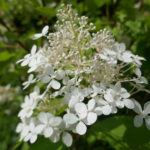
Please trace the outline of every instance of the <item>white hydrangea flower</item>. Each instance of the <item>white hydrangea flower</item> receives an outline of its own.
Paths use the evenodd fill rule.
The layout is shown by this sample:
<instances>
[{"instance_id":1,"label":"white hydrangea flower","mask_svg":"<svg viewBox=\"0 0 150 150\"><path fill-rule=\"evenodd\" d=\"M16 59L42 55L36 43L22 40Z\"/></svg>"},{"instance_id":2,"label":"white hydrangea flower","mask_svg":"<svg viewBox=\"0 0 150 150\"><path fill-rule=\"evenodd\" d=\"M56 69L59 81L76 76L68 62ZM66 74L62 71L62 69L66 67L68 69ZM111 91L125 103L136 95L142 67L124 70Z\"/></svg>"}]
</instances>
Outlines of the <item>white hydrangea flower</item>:
<instances>
[{"instance_id":1,"label":"white hydrangea flower","mask_svg":"<svg viewBox=\"0 0 150 150\"><path fill-rule=\"evenodd\" d=\"M36 79L34 79L34 75L32 74L30 74L28 78L28 81L24 82L23 84L24 88L22 89L25 89L31 84L36 82Z\"/></svg>"},{"instance_id":2,"label":"white hydrangea flower","mask_svg":"<svg viewBox=\"0 0 150 150\"><path fill-rule=\"evenodd\" d=\"M85 122L84 124L82 120L79 119L81 118L77 118L79 117L75 114L71 113L66 113L68 114L65 114L63 118L66 124L69 125L75 125L75 127L74 132L78 133L80 135L84 135L86 133L87 129L86 124L85 126Z\"/></svg>"},{"instance_id":3,"label":"white hydrangea flower","mask_svg":"<svg viewBox=\"0 0 150 150\"><path fill-rule=\"evenodd\" d=\"M134 125L137 127L141 127L143 123L143 119L145 119L146 126L149 130L150 128L150 115L149 117L150 111L150 101L148 101L148 102L144 104L144 108L142 111L142 108L140 104L138 103L140 102L134 101L135 105L135 108L133 109L138 115L137 114L134 118Z\"/></svg>"},{"instance_id":4,"label":"white hydrangea flower","mask_svg":"<svg viewBox=\"0 0 150 150\"><path fill-rule=\"evenodd\" d=\"M20 141L24 139L27 135L29 132L29 120L25 119L22 119L22 122L17 125L16 132L19 133L20 133Z\"/></svg>"},{"instance_id":5,"label":"white hydrangea flower","mask_svg":"<svg viewBox=\"0 0 150 150\"><path fill-rule=\"evenodd\" d=\"M24 140L25 142L30 141L30 143L34 143L37 139L38 134L40 134L42 130L41 126L39 125L36 126L34 122L31 122L29 125L29 131L27 135L25 136Z\"/></svg>"},{"instance_id":6,"label":"white hydrangea flower","mask_svg":"<svg viewBox=\"0 0 150 150\"><path fill-rule=\"evenodd\" d=\"M112 89L108 89L106 90L106 94L104 94L104 98L108 101L111 102L115 101L117 107L119 108L123 108L125 106L130 109L133 109L134 107L134 102L133 104L132 100L129 99L130 95L125 88L122 88L120 83L117 83Z\"/></svg>"},{"instance_id":7,"label":"white hydrangea flower","mask_svg":"<svg viewBox=\"0 0 150 150\"><path fill-rule=\"evenodd\" d=\"M75 104L79 102L82 102L84 99L84 91L80 90L82 89L76 88L70 93L66 93L63 99L63 100L66 105L67 103L70 108L74 108Z\"/></svg>"},{"instance_id":8,"label":"white hydrangea flower","mask_svg":"<svg viewBox=\"0 0 150 150\"><path fill-rule=\"evenodd\" d=\"M25 66L29 64L35 55L36 54L37 46L35 45L34 44L31 50L31 53L24 56L24 58L16 62L18 63L22 62L21 65L21 66Z\"/></svg>"},{"instance_id":9,"label":"white hydrangea flower","mask_svg":"<svg viewBox=\"0 0 150 150\"><path fill-rule=\"evenodd\" d=\"M108 101L102 98L96 97L95 99L97 103L97 107L95 109L95 113L96 111L97 115L102 115L102 114L106 115L110 115L112 113L117 113L117 110L115 101L108 100Z\"/></svg>"},{"instance_id":10,"label":"white hydrangea flower","mask_svg":"<svg viewBox=\"0 0 150 150\"><path fill-rule=\"evenodd\" d=\"M92 85L92 89L93 89L91 97L94 97L98 95L98 94L102 95L100 94L104 94L106 87L104 83L103 82L99 85L101 86L99 86L95 84Z\"/></svg>"},{"instance_id":11,"label":"white hydrangea flower","mask_svg":"<svg viewBox=\"0 0 150 150\"><path fill-rule=\"evenodd\" d=\"M117 61L116 56L117 58L116 54L117 56L116 52L111 50L112 49L105 48L104 47L103 52L102 54L99 54L100 58L106 61L107 61L108 64L112 65L116 65L117 63Z\"/></svg>"},{"instance_id":12,"label":"white hydrangea flower","mask_svg":"<svg viewBox=\"0 0 150 150\"><path fill-rule=\"evenodd\" d=\"M75 125L75 129L74 131L79 134L82 135L86 133L87 129L86 125L91 125L96 122L97 118L97 114L94 112L93 111L95 107L95 100L93 99L91 99L88 103L87 105L83 103L80 102L80 103L75 104L75 110L76 114L72 113L68 113L64 115L64 120L66 123L67 124L71 125Z\"/></svg>"},{"instance_id":13,"label":"white hydrangea flower","mask_svg":"<svg viewBox=\"0 0 150 150\"><path fill-rule=\"evenodd\" d=\"M47 24L42 30L42 32L40 33L35 34L32 38L35 40L36 39L40 38L44 36L46 36L47 32L48 34L49 26Z\"/></svg>"},{"instance_id":14,"label":"white hydrangea flower","mask_svg":"<svg viewBox=\"0 0 150 150\"><path fill-rule=\"evenodd\" d=\"M87 105L83 103L77 103L75 106L75 110L80 120L83 119L84 121L87 125L91 125L96 122L97 118L97 114L94 112L93 111L95 108L95 101L96 100L93 99L89 100L89 101Z\"/></svg>"},{"instance_id":15,"label":"white hydrangea flower","mask_svg":"<svg viewBox=\"0 0 150 150\"><path fill-rule=\"evenodd\" d=\"M53 129L59 127L62 121L63 120L59 117L54 117L52 114L48 113L41 112L38 116L40 122L39 124L41 125L43 134L46 138L50 137L54 134L54 130L56 129Z\"/></svg>"},{"instance_id":16,"label":"white hydrangea flower","mask_svg":"<svg viewBox=\"0 0 150 150\"><path fill-rule=\"evenodd\" d=\"M135 72L134 72L137 77L138 77L135 82L140 83L148 84L148 83L147 79L143 76L142 75L141 70L138 68L136 68Z\"/></svg>"},{"instance_id":17,"label":"white hydrangea flower","mask_svg":"<svg viewBox=\"0 0 150 150\"><path fill-rule=\"evenodd\" d=\"M35 90L34 92L30 93L30 95L29 96L25 96L25 100L23 104L21 105L22 109L19 113L18 116L22 119L26 117L28 118L31 117L32 113L33 115L33 110L36 108L37 104L40 99L40 95L39 95L38 91Z\"/></svg>"},{"instance_id":18,"label":"white hydrangea flower","mask_svg":"<svg viewBox=\"0 0 150 150\"><path fill-rule=\"evenodd\" d=\"M61 86L61 85L57 80L59 80L63 79L63 78L65 75L64 71L60 70L56 72L54 70L52 66L48 66L46 69L47 73L43 75L40 76L41 81L44 83L46 83L50 82L50 84L52 88L58 90ZM54 79L58 79L56 80Z\"/></svg>"}]
</instances>

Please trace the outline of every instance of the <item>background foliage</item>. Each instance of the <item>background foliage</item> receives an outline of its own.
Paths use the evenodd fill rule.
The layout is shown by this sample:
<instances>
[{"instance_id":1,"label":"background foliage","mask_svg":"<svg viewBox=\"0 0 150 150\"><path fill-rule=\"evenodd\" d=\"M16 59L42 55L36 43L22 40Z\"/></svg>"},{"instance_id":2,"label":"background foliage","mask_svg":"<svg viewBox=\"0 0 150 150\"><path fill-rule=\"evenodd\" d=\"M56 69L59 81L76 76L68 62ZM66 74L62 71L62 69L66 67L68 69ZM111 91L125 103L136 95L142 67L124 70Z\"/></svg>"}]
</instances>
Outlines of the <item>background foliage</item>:
<instances>
[{"instance_id":1,"label":"background foliage","mask_svg":"<svg viewBox=\"0 0 150 150\"><path fill-rule=\"evenodd\" d=\"M85 15L89 17L89 21L92 21L97 27L96 31L105 27L112 31L116 39L120 42L125 42L128 49L130 49L136 54L143 56L148 60L144 62L142 69L144 74L150 82L150 4L150 0L72 0L68 1L64 0L0 0L0 86L4 86L9 84L13 87L21 87L21 83L27 79L26 68L16 65L16 61L21 58L30 51L30 49L34 43L38 45L42 45L42 40L32 41L31 36L35 33L40 32L43 26L48 24L50 26L50 30L53 31L53 25L56 20L56 11L59 7L61 3L71 3L76 11L81 15ZM144 126L138 129L133 126L133 116L132 112L127 112L127 110L120 111L118 116L112 116L108 118L100 118L100 121L90 128L87 134L81 137L77 136L74 136L74 145L70 148L66 148L61 142L54 144L47 140L41 137L35 144L31 145L28 143L18 142L18 135L14 132L18 121L17 114L20 108L20 104L23 100L23 97L32 89L30 88L24 91L20 90L20 92L14 96L13 101L0 102L0 150L50 150L48 149L57 150L69 150L67 149L80 150L150 150L150 132ZM149 95L141 92L141 93L134 95L142 104L149 100ZM150 90L150 84L146 87Z\"/></svg>"}]
</instances>

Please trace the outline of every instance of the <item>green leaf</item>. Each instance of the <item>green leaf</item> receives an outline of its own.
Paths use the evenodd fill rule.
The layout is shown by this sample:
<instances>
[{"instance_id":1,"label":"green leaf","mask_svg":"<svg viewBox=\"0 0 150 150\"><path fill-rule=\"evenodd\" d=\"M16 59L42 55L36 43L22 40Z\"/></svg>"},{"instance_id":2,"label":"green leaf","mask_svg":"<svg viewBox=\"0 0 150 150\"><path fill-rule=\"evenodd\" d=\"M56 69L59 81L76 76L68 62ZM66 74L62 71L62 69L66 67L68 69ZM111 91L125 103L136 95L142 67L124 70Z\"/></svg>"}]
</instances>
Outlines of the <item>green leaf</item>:
<instances>
[{"instance_id":1,"label":"green leaf","mask_svg":"<svg viewBox=\"0 0 150 150\"><path fill-rule=\"evenodd\" d=\"M56 11L53 9L49 7L37 7L36 9L37 13L43 16L45 16L49 18L51 18L55 16L56 15Z\"/></svg>"},{"instance_id":2,"label":"green leaf","mask_svg":"<svg viewBox=\"0 0 150 150\"><path fill-rule=\"evenodd\" d=\"M102 6L111 2L110 0L94 0L96 4L98 7L102 7Z\"/></svg>"},{"instance_id":3,"label":"green leaf","mask_svg":"<svg viewBox=\"0 0 150 150\"><path fill-rule=\"evenodd\" d=\"M51 142L50 140L43 137L39 137L37 141L38 142L36 142L32 145L31 145L29 150L69 150L69 148L67 148L67 147L63 145L61 141L56 143Z\"/></svg>"},{"instance_id":4,"label":"green leaf","mask_svg":"<svg viewBox=\"0 0 150 150\"><path fill-rule=\"evenodd\" d=\"M0 61L5 61L9 59L15 55L11 53L10 53L6 51L4 52L0 52Z\"/></svg>"},{"instance_id":5,"label":"green leaf","mask_svg":"<svg viewBox=\"0 0 150 150\"><path fill-rule=\"evenodd\" d=\"M134 127L133 122L133 118L124 116L115 116L117 117L113 117L105 119L99 122L92 127L89 132L88 139L91 142L93 142L97 140L105 141L109 143L115 150L149 150L150 144L150 131L144 126L143 126L140 128L138 128ZM92 139L95 138L94 140Z\"/></svg>"},{"instance_id":6,"label":"green leaf","mask_svg":"<svg viewBox=\"0 0 150 150\"><path fill-rule=\"evenodd\" d=\"M8 6L5 1L7 0L0 0L0 9L1 7L3 11L8 12L8 7L7 9Z\"/></svg>"}]
</instances>

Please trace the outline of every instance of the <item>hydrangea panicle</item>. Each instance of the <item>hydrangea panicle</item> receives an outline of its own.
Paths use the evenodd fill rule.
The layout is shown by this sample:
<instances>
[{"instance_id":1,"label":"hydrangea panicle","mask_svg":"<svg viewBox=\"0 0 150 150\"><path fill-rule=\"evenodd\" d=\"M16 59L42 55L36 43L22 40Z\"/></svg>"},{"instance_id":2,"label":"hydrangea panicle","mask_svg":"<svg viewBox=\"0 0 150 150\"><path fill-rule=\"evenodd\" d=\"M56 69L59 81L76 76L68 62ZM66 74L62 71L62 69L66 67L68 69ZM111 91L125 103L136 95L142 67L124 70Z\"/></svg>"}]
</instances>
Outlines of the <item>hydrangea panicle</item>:
<instances>
[{"instance_id":1,"label":"hydrangea panicle","mask_svg":"<svg viewBox=\"0 0 150 150\"><path fill-rule=\"evenodd\" d=\"M148 115L150 111L149 103L145 103L143 112L139 103L134 100L133 99L132 95L141 90L146 91L143 85L148 83L145 77L143 77L140 68L144 59L144 58L133 54L131 51L127 50L124 43L118 43L110 32L106 28L95 33L92 33L96 28L93 23L88 23L88 17L84 16L80 17L75 13L70 5L64 5L58 10L57 14L58 20L54 26L55 30L54 32L49 33L49 27L45 26L42 30L42 32L34 35L34 39L45 37L43 38L48 42L43 46L38 49L35 45L33 46L30 54L28 54L22 59L17 62L21 62L21 66L29 66L28 74L32 72L27 81L23 83L24 89L33 83L42 83L39 90L37 89L24 98L26 99L21 106L21 110L18 115L22 121L18 125L16 131L21 134L21 140L28 141L34 143L39 135L42 135L46 138L48 138L55 142L59 141L61 137L63 143L68 147L72 145L73 140L71 132L81 135L87 134L88 126L92 125L97 121L99 116L104 115L106 116L117 113L119 109L127 108L138 113L134 120L134 124L138 127L142 125L143 119L145 119L147 128L150 129L150 120ZM133 88L130 90L126 88L128 83Z\"/></svg>"}]
</instances>

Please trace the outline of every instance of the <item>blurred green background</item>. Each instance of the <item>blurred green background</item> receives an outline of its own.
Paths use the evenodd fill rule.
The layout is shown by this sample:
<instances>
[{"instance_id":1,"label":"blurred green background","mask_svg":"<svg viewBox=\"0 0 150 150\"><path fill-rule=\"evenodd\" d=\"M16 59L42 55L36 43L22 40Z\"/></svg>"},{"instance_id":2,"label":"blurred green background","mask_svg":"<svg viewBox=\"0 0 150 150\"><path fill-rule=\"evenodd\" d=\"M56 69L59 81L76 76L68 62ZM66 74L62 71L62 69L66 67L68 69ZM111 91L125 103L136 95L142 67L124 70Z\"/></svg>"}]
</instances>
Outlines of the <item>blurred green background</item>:
<instances>
[{"instance_id":1,"label":"blurred green background","mask_svg":"<svg viewBox=\"0 0 150 150\"><path fill-rule=\"evenodd\" d=\"M90 128L87 134L81 137L74 135L74 142L72 148L67 148L60 142L56 144L51 143L50 140L40 137L36 143L32 145L28 143L18 142L18 136L15 132L16 125L19 121L17 114L20 108L20 105L25 95L29 93L32 88L24 91L22 89L22 83L26 80L28 76L26 72L27 68L16 65L16 61L23 57L27 53L29 52L33 44L41 45L42 40L32 41L31 36L35 33L40 32L43 26L48 24L50 27L50 31L54 32L53 27L56 20L56 12L61 3L71 3L76 11L81 15L85 15L89 17L89 21L95 24L98 30L105 28L109 29L114 35L117 41L126 43L128 49L132 50L133 53L143 56L148 60L144 62L142 69L143 73L150 82L150 0L69 0L71 1L59 0L0 0L0 150L78 150L150 150L150 131L144 126L140 128L135 128L133 125L133 117L135 114L126 110L120 111L117 116L111 116L107 118L100 118L98 122ZM149 95L142 92L134 96L142 104L149 100L150 100ZM148 89L150 89L150 85L146 85Z\"/></svg>"}]
</instances>

